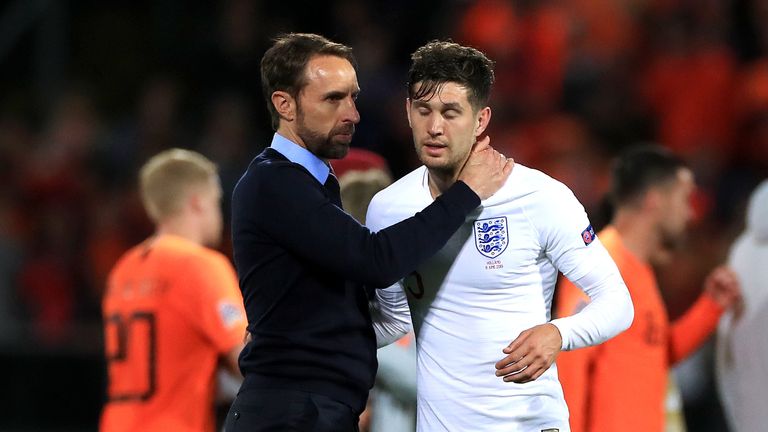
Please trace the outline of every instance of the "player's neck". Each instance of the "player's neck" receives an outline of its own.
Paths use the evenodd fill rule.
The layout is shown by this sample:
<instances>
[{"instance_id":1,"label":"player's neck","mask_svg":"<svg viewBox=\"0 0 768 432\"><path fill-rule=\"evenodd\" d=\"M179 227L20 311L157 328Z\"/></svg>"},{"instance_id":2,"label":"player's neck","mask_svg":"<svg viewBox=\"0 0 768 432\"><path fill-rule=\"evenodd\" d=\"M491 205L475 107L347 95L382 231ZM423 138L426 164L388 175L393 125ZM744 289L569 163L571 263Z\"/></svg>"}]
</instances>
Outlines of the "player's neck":
<instances>
[{"instance_id":1,"label":"player's neck","mask_svg":"<svg viewBox=\"0 0 768 432\"><path fill-rule=\"evenodd\" d=\"M436 198L442 194L456 182L460 172L442 171L443 170L428 169L428 184L430 192L433 198Z\"/></svg>"},{"instance_id":2,"label":"player's neck","mask_svg":"<svg viewBox=\"0 0 768 432\"><path fill-rule=\"evenodd\" d=\"M170 218L157 224L156 229L156 234L158 237L164 235L170 235L180 237L199 245L203 245L203 237L200 231L202 231L193 222L186 218L179 217L175 218Z\"/></svg>"},{"instance_id":3,"label":"player's neck","mask_svg":"<svg viewBox=\"0 0 768 432\"><path fill-rule=\"evenodd\" d=\"M634 255L643 262L650 264L653 253L659 246L659 241L657 233L650 218L636 211L619 209L613 219L611 223L618 232L625 247Z\"/></svg>"}]
</instances>

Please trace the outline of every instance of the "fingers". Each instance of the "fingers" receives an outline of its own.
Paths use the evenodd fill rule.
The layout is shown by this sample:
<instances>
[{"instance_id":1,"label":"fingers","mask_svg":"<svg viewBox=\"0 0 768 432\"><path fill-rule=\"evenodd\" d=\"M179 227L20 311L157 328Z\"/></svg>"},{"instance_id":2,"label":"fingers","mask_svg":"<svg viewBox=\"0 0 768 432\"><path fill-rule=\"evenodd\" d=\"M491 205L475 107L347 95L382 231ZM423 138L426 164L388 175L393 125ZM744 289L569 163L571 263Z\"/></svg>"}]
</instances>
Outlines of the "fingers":
<instances>
[{"instance_id":1,"label":"fingers","mask_svg":"<svg viewBox=\"0 0 768 432\"><path fill-rule=\"evenodd\" d=\"M509 359L508 365L496 371L496 376L501 377L505 382L524 383L532 381L541 376L549 367L545 359L532 354L524 355L521 359L518 354L513 354L504 359Z\"/></svg>"},{"instance_id":2,"label":"fingers","mask_svg":"<svg viewBox=\"0 0 768 432\"><path fill-rule=\"evenodd\" d=\"M721 266L712 271L705 282L705 289L715 296L740 297L740 287L737 275L728 266Z\"/></svg>"},{"instance_id":3,"label":"fingers","mask_svg":"<svg viewBox=\"0 0 768 432\"><path fill-rule=\"evenodd\" d=\"M527 330L520 333L517 338L510 343L507 347L503 348L503 352L506 354L510 354L514 351L519 349L525 341L529 332L528 330ZM498 365L500 363L500 362L496 364Z\"/></svg>"},{"instance_id":4,"label":"fingers","mask_svg":"<svg viewBox=\"0 0 768 432\"><path fill-rule=\"evenodd\" d=\"M506 176L510 175L515 164L514 159L510 158L509 158L505 160L505 164L502 170L502 175Z\"/></svg>"},{"instance_id":5,"label":"fingers","mask_svg":"<svg viewBox=\"0 0 768 432\"><path fill-rule=\"evenodd\" d=\"M720 266L715 269L712 273L712 279L721 284L728 285L732 285L738 283L736 274L733 271L733 270L726 266Z\"/></svg>"},{"instance_id":6,"label":"fingers","mask_svg":"<svg viewBox=\"0 0 768 432\"><path fill-rule=\"evenodd\" d=\"M733 270L728 267L723 267L721 274L722 283L730 287L734 288L738 287L739 283L738 278L736 274Z\"/></svg>"},{"instance_id":7,"label":"fingers","mask_svg":"<svg viewBox=\"0 0 768 432\"><path fill-rule=\"evenodd\" d=\"M490 139L487 135L475 141L473 149L461 170L458 179L465 182L478 196L482 200L487 199L495 193L504 185L508 178L511 171L511 165L505 157L490 146Z\"/></svg>"},{"instance_id":8,"label":"fingers","mask_svg":"<svg viewBox=\"0 0 768 432\"><path fill-rule=\"evenodd\" d=\"M529 351L529 347L523 347L528 335L528 329L522 333L506 347L502 351L508 355L495 364L496 370L496 376L503 376L519 372L529 365L524 362L526 355Z\"/></svg>"},{"instance_id":9,"label":"fingers","mask_svg":"<svg viewBox=\"0 0 768 432\"><path fill-rule=\"evenodd\" d=\"M477 140L473 146L472 152L480 152L490 148L490 139L487 135Z\"/></svg>"},{"instance_id":10,"label":"fingers","mask_svg":"<svg viewBox=\"0 0 768 432\"><path fill-rule=\"evenodd\" d=\"M515 373L519 372L529 365L530 358L527 362L524 354L520 352L516 352L506 356L495 365L496 369L495 375L498 377L506 376Z\"/></svg>"},{"instance_id":11,"label":"fingers","mask_svg":"<svg viewBox=\"0 0 768 432\"><path fill-rule=\"evenodd\" d=\"M541 367L534 369L529 367L518 375L514 375L510 377L506 377L503 379L507 382L512 382L522 384L533 381L539 378L549 367Z\"/></svg>"},{"instance_id":12,"label":"fingers","mask_svg":"<svg viewBox=\"0 0 768 432\"><path fill-rule=\"evenodd\" d=\"M537 379L553 364L562 344L562 339L559 331L556 326L551 323L547 323L530 328L524 331L502 351L507 355L495 364L496 370L495 374L506 382L524 383Z\"/></svg>"}]
</instances>

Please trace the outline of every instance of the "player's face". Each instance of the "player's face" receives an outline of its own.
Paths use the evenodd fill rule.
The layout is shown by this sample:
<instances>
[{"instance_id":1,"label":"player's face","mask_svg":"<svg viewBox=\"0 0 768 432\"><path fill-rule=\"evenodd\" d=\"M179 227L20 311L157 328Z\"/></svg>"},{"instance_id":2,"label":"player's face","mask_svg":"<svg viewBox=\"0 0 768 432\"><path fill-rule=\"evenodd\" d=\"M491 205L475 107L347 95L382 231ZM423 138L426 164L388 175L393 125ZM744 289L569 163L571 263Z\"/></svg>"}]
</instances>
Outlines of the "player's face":
<instances>
[{"instance_id":1,"label":"player's face","mask_svg":"<svg viewBox=\"0 0 768 432\"><path fill-rule=\"evenodd\" d=\"M297 113L296 133L303 142L304 146L314 154L323 159L338 159L346 156L356 125L361 120L355 104L359 89L354 67L345 59L334 56L317 56L308 61L306 73L306 84L299 94L297 102Z\"/></svg>"},{"instance_id":2,"label":"player's face","mask_svg":"<svg viewBox=\"0 0 768 432\"><path fill-rule=\"evenodd\" d=\"M490 108L486 107L476 111L469 102L467 88L453 82L445 82L429 99L407 100L406 107L410 126L412 130L415 149L420 160L430 170L452 175L459 172L468 158L473 145L486 128L490 117ZM415 84L416 88L422 84L420 82Z\"/></svg>"},{"instance_id":3,"label":"player's face","mask_svg":"<svg viewBox=\"0 0 768 432\"><path fill-rule=\"evenodd\" d=\"M203 244L207 246L215 247L219 245L222 238L223 224L223 220L221 208L222 190L220 184L219 179L216 177L211 179L210 183L201 189L199 195L199 200L203 221L202 226L203 231L202 236Z\"/></svg>"},{"instance_id":4,"label":"player's face","mask_svg":"<svg viewBox=\"0 0 768 432\"><path fill-rule=\"evenodd\" d=\"M692 220L693 212L691 201L692 195L695 189L693 173L688 168L680 168L674 181L668 186L664 187L662 195L662 204L660 208L663 213L660 218L659 230L663 248L669 250L679 247L685 237L688 224Z\"/></svg>"}]
</instances>

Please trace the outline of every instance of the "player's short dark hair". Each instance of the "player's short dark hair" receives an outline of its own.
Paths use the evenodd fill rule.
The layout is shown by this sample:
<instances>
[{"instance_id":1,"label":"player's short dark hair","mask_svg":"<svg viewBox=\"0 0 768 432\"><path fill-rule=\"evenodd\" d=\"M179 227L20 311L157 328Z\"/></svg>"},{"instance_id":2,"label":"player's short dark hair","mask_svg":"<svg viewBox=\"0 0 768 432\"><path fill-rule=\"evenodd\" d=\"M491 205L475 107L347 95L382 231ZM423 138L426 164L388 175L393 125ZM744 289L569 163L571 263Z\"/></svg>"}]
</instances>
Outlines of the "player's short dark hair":
<instances>
[{"instance_id":1,"label":"player's short dark hair","mask_svg":"<svg viewBox=\"0 0 768 432\"><path fill-rule=\"evenodd\" d=\"M274 44L266 51L261 61L261 80L263 93L269 110L273 129L277 130L279 126L279 116L271 100L272 94L276 91L285 91L298 100L299 91L306 85L305 76L306 65L316 55L327 55L339 57L348 60L355 68L356 62L350 47L333 42L322 36L316 34L302 33L287 33L279 36L274 40Z\"/></svg>"},{"instance_id":2,"label":"player's short dark hair","mask_svg":"<svg viewBox=\"0 0 768 432\"><path fill-rule=\"evenodd\" d=\"M671 151L658 145L646 144L632 147L622 153L615 162L613 169L613 179L610 194L610 200L615 208L630 204L645 194L649 189L667 184L675 179L680 169L686 167L685 162Z\"/></svg>"},{"instance_id":3,"label":"player's short dark hair","mask_svg":"<svg viewBox=\"0 0 768 432\"><path fill-rule=\"evenodd\" d=\"M494 62L487 58L485 54L474 48L460 45L451 41L436 41L428 43L415 51L411 56L412 62L408 77L408 95L411 100L430 98L447 82L454 82L468 89L468 98L475 111L487 105L490 95L490 90L494 80ZM422 83L416 88L418 82Z\"/></svg>"}]
</instances>

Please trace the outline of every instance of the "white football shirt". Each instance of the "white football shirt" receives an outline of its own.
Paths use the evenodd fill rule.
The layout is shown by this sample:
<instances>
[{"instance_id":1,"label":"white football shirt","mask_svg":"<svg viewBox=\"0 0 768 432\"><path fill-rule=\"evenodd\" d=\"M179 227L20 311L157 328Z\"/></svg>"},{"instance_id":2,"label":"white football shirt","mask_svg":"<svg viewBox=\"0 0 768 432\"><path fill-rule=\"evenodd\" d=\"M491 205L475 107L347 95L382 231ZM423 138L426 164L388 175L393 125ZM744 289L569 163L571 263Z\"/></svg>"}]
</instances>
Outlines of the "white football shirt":
<instances>
[{"instance_id":1,"label":"white football shirt","mask_svg":"<svg viewBox=\"0 0 768 432\"><path fill-rule=\"evenodd\" d=\"M583 207L567 187L538 171L517 164L505 185L471 214L442 250L393 287L377 290L378 306L374 312L375 328L380 345L388 343L410 329L411 318L417 337L418 431L569 431L567 409L554 365L535 381L524 384L508 383L495 376L495 363L506 355L501 351L524 330L550 321L551 303L559 270L593 299L581 312L571 317L554 320L563 337L563 349L572 349L602 342L628 328L634 315L631 300L616 265L594 234ZM366 223L374 232L414 215L433 201L428 186L428 171L423 165L376 195L369 206Z\"/></svg>"}]
</instances>

